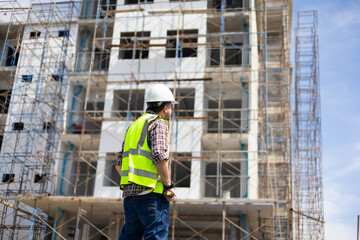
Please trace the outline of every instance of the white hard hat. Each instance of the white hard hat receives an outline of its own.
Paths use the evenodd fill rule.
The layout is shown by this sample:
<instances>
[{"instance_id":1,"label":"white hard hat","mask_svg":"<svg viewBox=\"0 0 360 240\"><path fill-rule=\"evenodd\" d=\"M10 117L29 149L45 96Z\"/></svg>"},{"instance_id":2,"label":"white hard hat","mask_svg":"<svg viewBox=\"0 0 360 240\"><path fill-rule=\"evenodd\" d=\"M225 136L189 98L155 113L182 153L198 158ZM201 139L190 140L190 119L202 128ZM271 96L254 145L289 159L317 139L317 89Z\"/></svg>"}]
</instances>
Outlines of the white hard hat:
<instances>
[{"instance_id":1,"label":"white hard hat","mask_svg":"<svg viewBox=\"0 0 360 240\"><path fill-rule=\"evenodd\" d=\"M145 96L145 102L149 103L152 102L171 102L174 104L178 103L176 102L173 94L169 88L166 85L162 84L153 84L155 85L151 85L146 91Z\"/></svg>"}]
</instances>

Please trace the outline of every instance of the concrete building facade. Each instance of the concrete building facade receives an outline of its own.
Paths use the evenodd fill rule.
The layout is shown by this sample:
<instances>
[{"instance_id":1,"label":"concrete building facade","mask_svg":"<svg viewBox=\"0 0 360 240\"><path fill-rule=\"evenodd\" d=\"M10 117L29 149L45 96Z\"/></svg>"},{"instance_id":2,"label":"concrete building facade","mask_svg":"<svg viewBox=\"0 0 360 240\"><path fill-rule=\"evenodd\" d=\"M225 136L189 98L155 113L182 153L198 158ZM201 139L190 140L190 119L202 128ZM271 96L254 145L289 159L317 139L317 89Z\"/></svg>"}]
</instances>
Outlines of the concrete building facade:
<instances>
[{"instance_id":1,"label":"concrete building facade","mask_svg":"<svg viewBox=\"0 0 360 240\"><path fill-rule=\"evenodd\" d=\"M29 8L13 7L10 21L1 23L1 75L2 125L1 166L2 183L0 189L2 198L1 239L19 239L26 236L30 239L117 239L124 219L119 178L114 167L117 153L121 148L126 128L146 110L144 99L146 89L149 85L162 82L172 89L177 100L171 124L170 151L170 167L172 178L176 184L177 200L171 204L169 239L292 239L292 216L290 210L292 203L290 157L291 153L290 106L291 73L289 55L292 2L267 0L199 1L180 1L85 0L34 4Z\"/></svg>"}]
</instances>

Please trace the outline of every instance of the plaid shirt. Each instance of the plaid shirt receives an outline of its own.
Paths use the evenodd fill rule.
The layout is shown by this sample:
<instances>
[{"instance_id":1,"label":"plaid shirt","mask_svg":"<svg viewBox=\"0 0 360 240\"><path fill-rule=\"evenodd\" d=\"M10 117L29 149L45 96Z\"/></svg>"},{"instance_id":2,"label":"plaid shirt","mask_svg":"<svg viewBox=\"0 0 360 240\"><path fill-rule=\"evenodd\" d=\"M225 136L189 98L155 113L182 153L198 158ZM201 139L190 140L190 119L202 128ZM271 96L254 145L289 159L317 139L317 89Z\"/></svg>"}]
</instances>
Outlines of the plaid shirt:
<instances>
[{"instance_id":1,"label":"plaid shirt","mask_svg":"<svg viewBox=\"0 0 360 240\"><path fill-rule=\"evenodd\" d=\"M165 160L169 160L169 157L167 153L168 147L168 138L169 130L168 123L163 119L159 119L151 123L148 127L148 135L147 142L148 140L148 145L152 151L151 157L154 165L160 162ZM138 185L134 183L128 184L130 185L125 185L123 189L123 193L122 197L124 198L137 195L141 193L151 189L147 187ZM118 153L118 157L115 165L122 165L122 157L124 149L124 141L122 145L122 150ZM147 111L146 113L157 114L152 111Z\"/></svg>"}]
</instances>

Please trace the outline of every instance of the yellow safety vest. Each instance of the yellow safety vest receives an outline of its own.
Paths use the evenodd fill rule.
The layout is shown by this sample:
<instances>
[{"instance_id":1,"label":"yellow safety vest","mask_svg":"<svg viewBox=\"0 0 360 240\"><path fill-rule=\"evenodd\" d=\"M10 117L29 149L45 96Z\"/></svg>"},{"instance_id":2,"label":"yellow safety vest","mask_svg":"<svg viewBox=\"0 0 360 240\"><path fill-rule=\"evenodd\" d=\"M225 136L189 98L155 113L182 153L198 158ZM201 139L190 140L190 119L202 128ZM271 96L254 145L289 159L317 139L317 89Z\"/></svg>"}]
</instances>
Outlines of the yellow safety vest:
<instances>
[{"instance_id":1,"label":"yellow safety vest","mask_svg":"<svg viewBox=\"0 0 360 240\"><path fill-rule=\"evenodd\" d=\"M152 188L154 193L162 193L164 189L164 186L161 178L151 158L152 150L149 148L147 140L148 134L148 128L149 124L158 119L162 118L161 116L153 114L145 113L132 124L128 129L125 135L125 139L121 171L121 180L120 185L122 190L125 185L133 183L151 188ZM169 125L169 123L166 119L167 124Z\"/></svg>"}]
</instances>

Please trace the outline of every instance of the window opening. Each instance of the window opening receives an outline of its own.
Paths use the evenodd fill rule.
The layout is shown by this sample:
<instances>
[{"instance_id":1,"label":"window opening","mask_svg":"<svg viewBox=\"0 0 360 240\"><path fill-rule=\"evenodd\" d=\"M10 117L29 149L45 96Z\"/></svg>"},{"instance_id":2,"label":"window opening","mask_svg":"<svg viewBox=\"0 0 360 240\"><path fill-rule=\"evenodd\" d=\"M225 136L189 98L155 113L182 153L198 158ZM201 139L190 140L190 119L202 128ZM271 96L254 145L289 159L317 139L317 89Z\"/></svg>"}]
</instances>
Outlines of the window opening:
<instances>
[{"instance_id":1,"label":"window opening","mask_svg":"<svg viewBox=\"0 0 360 240\"><path fill-rule=\"evenodd\" d=\"M117 171L115 167L115 163L117 158L117 154L113 153L107 153L106 156L105 172L104 181L104 186L119 186L120 182L120 176Z\"/></svg>"},{"instance_id":2,"label":"window opening","mask_svg":"<svg viewBox=\"0 0 360 240\"><path fill-rule=\"evenodd\" d=\"M180 36L179 37L180 45L178 50L179 56L177 57L196 57L197 55L197 44L198 40L197 37L191 36L187 36L189 35L198 34L198 30L196 29L191 29L187 30L180 30L179 32ZM166 55L164 56L167 58L175 58L176 56L176 40L177 30L168 30L167 32L167 36L172 38L167 39ZM191 46L187 47L186 46L187 44ZM191 43L193 43L196 45L191 45Z\"/></svg>"},{"instance_id":3,"label":"window opening","mask_svg":"<svg viewBox=\"0 0 360 240\"><path fill-rule=\"evenodd\" d=\"M34 183L43 183L46 178L47 175L45 174L35 174L34 181Z\"/></svg>"},{"instance_id":4,"label":"window opening","mask_svg":"<svg viewBox=\"0 0 360 240\"><path fill-rule=\"evenodd\" d=\"M238 66L242 65L242 51L241 46L242 48L242 43L236 43L232 44L226 44L225 49L225 66ZM220 48L212 48L210 52L210 56L211 60L210 65L213 66L219 66L220 64L220 57L221 55Z\"/></svg>"},{"instance_id":5,"label":"window opening","mask_svg":"<svg viewBox=\"0 0 360 240\"><path fill-rule=\"evenodd\" d=\"M128 105L129 94L129 90L115 90L114 92L113 109L113 117L127 117ZM130 116L136 119L141 116L144 112L144 100L145 90L143 89L135 89L131 91L130 109L129 107L130 115Z\"/></svg>"},{"instance_id":6,"label":"window opening","mask_svg":"<svg viewBox=\"0 0 360 240\"><path fill-rule=\"evenodd\" d=\"M175 99L179 104L175 104L175 113L177 117L193 117L194 115L195 94L195 89L176 89L176 95Z\"/></svg>"},{"instance_id":7,"label":"window opening","mask_svg":"<svg viewBox=\"0 0 360 240\"><path fill-rule=\"evenodd\" d=\"M146 3L153 3L153 0L125 0L125 3L126 5L131 4Z\"/></svg>"},{"instance_id":8,"label":"window opening","mask_svg":"<svg viewBox=\"0 0 360 240\"><path fill-rule=\"evenodd\" d=\"M176 187L190 187L191 179L191 166L192 154L190 153L174 153L174 160L171 165L171 174L172 180L175 184Z\"/></svg>"},{"instance_id":9,"label":"window opening","mask_svg":"<svg viewBox=\"0 0 360 240\"><path fill-rule=\"evenodd\" d=\"M121 45L119 53L119 59L147 59L149 55L149 40L150 39L142 40L136 38L146 37L150 37L150 33L149 31L147 32L125 32L121 33L120 45ZM133 56L134 51L133 50L135 41L136 41L135 52L135 56Z\"/></svg>"},{"instance_id":10,"label":"window opening","mask_svg":"<svg viewBox=\"0 0 360 240\"><path fill-rule=\"evenodd\" d=\"M58 31L58 37L65 37L63 36L68 37L69 35L69 30L62 30Z\"/></svg>"},{"instance_id":11,"label":"window opening","mask_svg":"<svg viewBox=\"0 0 360 240\"><path fill-rule=\"evenodd\" d=\"M80 170L79 179L76 192L76 196L92 196L94 191L95 181L96 170L97 162L80 162Z\"/></svg>"},{"instance_id":12,"label":"window opening","mask_svg":"<svg viewBox=\"0 0 360 240\"><path fill-rule=\"evenodd\" d=\"M246 6L246 1L244 0L227 0L226 3L226 8L231 9L244 9ZM209 2L209 6L210 8L214 8L220 10L221 8L221 0L210 0Z\"/></svg>"},{"instance_id":13,"label":"window opening","mask_svg":"<svg viewBox=\"0 0 360 240\"><path fill-rule=\"evenodd\" d=\"M3 174L3 178L2 181L3 183L7 183L14 182L15 176L15 174Z\"/></svg>"},{"instance_id":14,"label":"window opening","mask_svg":"<svg viewBox=\"0 0 360 240\"><path fill-rule=\"evenodd\" d=\"M22 82L32 82L33 76L34 75L22 75Z\"/></svg>"},{"instance_id":15,"label":"window opening","mask_svg":"<svg viewBox=\"0 0 360 240\"><path fill-rule=\"evenodd\" d=\"M95 56L93 70L96 71L107 71L109 66L110 54L110 52L104 51L102 51L98 48L96 48L95 51Z\"/></svg>"},{"instance_id":16,"label":"window opening","mask_svg":"<svg viewBox=\"0 0 360 240\"><path fill-rule=\"evenodd\" d=\"M53 122L44 122L43 125L43 130L50 130L55 128L53 127L55 127Z\"/></svg>"},{"instance_id":17,"label":"window opening","mask_svg":"<svg viewBox=\"0 0 360 240\"><path fill-rule=\"evenodd\" d=\"M240 132L241 128L241 100L239 99L234 99L232 100L224 100L222 104L223 104L223 123L222 125L223 129L222 133L236 133ZM208 114L211 118L212 119L208 121L208 128L207 132L210 133L218 133L218 102L216 101L209 101L209 106L208 104L209 109Z\"/></svg>"},{"instance_id":18,"label":"window opening","mask_svg":"<svg viewBox=\"0 0 360 240\"><path fill-rule=\"evenodd\" d=\"M116 8L117 0L101 0L101 9L104 11L111 11L116 10ZM107 15L109 16L107 17L114 17L115 13L111 13ZM100 18L104 18L105 16L105 15L103 12L100 17ZM108 3L110 4L107 4Z\"/></svg>"},{"instance_id":19,"label":"window opening","mask_svg":"<svg viewBox=\"0 0 360 240\"><path fill-rule=\"evenodd\" d=\"M6 61L5 66L17 66L18 61L19 57L19 51L16 51L17 47L14 48L10 46L8 48Z\"/></svg>"},{"instance_id":20,"label":"window opening","mask_svg":"<svg viewBox=\"0 0 360 240\"><path fill-rule=\"evenodd\" d=\"M104 102L99 102L101 101L97 102L88 102L87 105L87 113L90 117L94 117L94 118L98 117L102 117L103 115L104 106ZM88 133L97 134L101 132L102 122L103 121L87 120L85 124L86 133Z\"/></svg>"},{"instance_id":21,"label":"window opening","mask_svg":"<svg viewBox=\"0 0 360 240\"><path fill-rule=\"evenodd\" d=\"M223 194L224 193L229 191L232 198L239 198L240 196L241 173L240 162L229 162L223 161L222 168L222 186L221 186ZM217 176L221 174L218 173L217 162L211 162L206 164L205 175L205 197L216 197L216 186Z\"/></svg>"},{"instance_id":22,"label":"window opening","mask_svg":"<svg viewBox=\"0 0 360 240\"><path fill-rule=\"evenodd\" d=\"M41 36L41 32L39 31L31 31L30 34L30 38L39 38Z\"/></svg>"},{"instance_id":23,"label":"window opening","mask_svg":"<svg viewBox=\"0 0 360 240\"><path fill-rule=\"evenodd\" d=\"M15 131L20 131L24 129L24 123L22 122L15 122L13 125L14 132Z\"/></svg>"},{"instance_id":24,"label":"window opening","mask_svg":"<svg viewBox=\"0 0 360 240\"><path fill-rule=\"evenodd\" d=\"M11 98L11 91L9 90L0 90L0 114L7 114L9 109L9 106Z\"/></svg>"}]
</instances>

